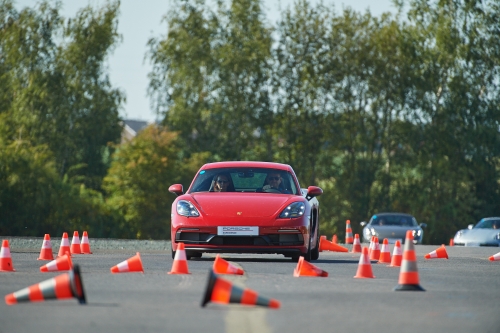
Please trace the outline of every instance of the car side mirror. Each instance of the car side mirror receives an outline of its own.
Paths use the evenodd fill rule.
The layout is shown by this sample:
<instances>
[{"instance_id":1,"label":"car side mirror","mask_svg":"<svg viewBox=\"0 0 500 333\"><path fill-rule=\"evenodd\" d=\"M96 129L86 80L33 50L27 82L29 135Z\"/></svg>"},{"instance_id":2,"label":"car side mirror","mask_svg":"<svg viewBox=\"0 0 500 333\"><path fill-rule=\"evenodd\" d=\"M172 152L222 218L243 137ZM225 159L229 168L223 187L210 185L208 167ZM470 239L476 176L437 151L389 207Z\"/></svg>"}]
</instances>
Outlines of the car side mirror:
<instances>
[{"instance_id":1,"label":"car side mirror","mask_svg":"<svg viewBox=\"0 0 500 333\"><path fill-rule=\"evenodd\" d=\"M360 221L360 225L363 227L367 225L367 222L366 221L362 221L361 223Z\"/></svg>"},{"instance_id":2,"label":"car side mirror","mask_svg":"<svg viewBox=\"0 0 500 333\"><path fill-rule=\"evenodd\" d=\"M183 193L183 185L181 184L174 184L169 187L168 191L177 195L178 196L182 195Z\"/></svg>"},{"instance_id":3,"label":"car side mirror","mask_svg":"<svg viewBox=\"0 0 500 333\"><path fill-rule=\"evenodd\" d=\"M469 224L467 228L470 229L471 229L475 226L473 224Z\"/></svg>"},{"instance_id":4,"label":"car side mirror","mask_svg":"<svg viewBox=\"0 0 500 333\"><path fill-rule=\"evenodd\" d=\"M306 197L308 201L314 197L321 196L319 195L323 194L323 190L319 187L315 186L309 186L307 190L307 193Z\"/></svg>"},{"instance_id":5,"label":"car side mirror","mask_svg":"<svg viewBox=\"0 0 500 333\"><path fill-rule=\"evenodd\" d=\"M427 226L427 224L425 223L421 223L420 226L422 228L426 228Z\"/></svg>"}]
</instances>

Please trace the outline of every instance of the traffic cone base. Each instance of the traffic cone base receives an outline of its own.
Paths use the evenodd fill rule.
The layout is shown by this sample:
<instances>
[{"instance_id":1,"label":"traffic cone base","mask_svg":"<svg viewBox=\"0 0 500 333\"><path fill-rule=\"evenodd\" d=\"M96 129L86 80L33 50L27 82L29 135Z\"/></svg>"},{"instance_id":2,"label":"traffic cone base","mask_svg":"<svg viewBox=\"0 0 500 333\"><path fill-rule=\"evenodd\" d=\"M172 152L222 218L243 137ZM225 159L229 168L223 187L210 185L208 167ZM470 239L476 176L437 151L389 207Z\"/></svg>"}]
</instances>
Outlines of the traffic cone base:
<instances>
[{"instance_id":1,"label":"traffic cone base","mask_svg":"<svg viewBox=\"0 0 500 333\"><path fill-rule=\"evenodd\" d=\"M221 258L219 254L217 254L216 258L215 258L213 266L213 270L215 274L226 274L243 275L244 271L222 258Z\"/></svg>"},{"instance_id":2,"label":"traffic cone base","mask_svg":"<svg viewBox=\"0 0 500 333\"><path fill-rule=\"evenodd\" d=\"M0 252L0 271L7 272L11 272L15 271L12 261L9 244L8 240L3 240L2 242L2 246Z\"/></svg>"},{"instance_id":3,"label":"traffic cone base","mask_svg":"<svg viewBox=\"0 0 500 333\"><path fill-rule=\"evenodd\" d=\"M42 246L39 257L37 260L54 260L50 238L50 236L49 234L45 234L44 236L44 240L43 241Z\"/></svg>"},{"instance_id":4,"label":"traffic cone base","mask_svg":"<svg viewBox=\"0 0 500 333\"><path fill-rule=\"evenodd\" d=\"M301 256L294 271L293 276L296 277L305 276L324 277L328 277L328 272L327 272L312 264L304 260L304 257Z\"/></svg>"},{"instance_id":5,"label":"traffic cone base","mask_svg":"<svg viewBox=\"0 0 500 333\"><path fill-rule=\"evenodd\" d=\"M86 298L80 271L79 266L75 264L75 267L68 273L57 276L53 278L31 286L5 296L6 304L11 305L23 302L38 302L53 299L60 299L77 298L80 304L86 304Z\"/></svg>"},{"instance_id":6,"label":"traffic cone base","mask_svg":"<svg viewBox=\"0 0 500 333\"><path fill-rule=\"evenodd\" d=\"M178 245L175 255L171 271L167 273L170 274L190 274L189 269L188 271L187 257L186 255L184 243L180 242Z\"/></svg>"},{"instance_id":7,"label":"traffic cone base","mask_svg":"<svg viewBox=\"0 0 500 333\"><path fill-rule=\"evenodd\" d=\"M214 270L209 270L208 280L205 293L200 306L205 307L207 303L212 302L224 304L235 303L250 306L255 306L257 305L276 309L280 307L280 302L273 299L268 299L258 295L258 293L248 288L243 289L234 285L229 281L223 279L215 275Z\"/></svg>"},{"instance_id":8,"label":"traffic cone base","mask_svg":"<svg viewBox=\"0 0 500 333\"><path fill-rule=\"evenodd\" d=\"M116 265L111 268L111 273L119 273L136 272L140 272L144 273L144 271L139 251L138 253L137 251L136 255Z\"/></svg>"},{"instance_id":9,"label":"traffic cone base","mask_svg":"<svg viewBox=\"0 0 500 333\"><path fill-rule=\"evenodd\" d=\"M394 288L394 291L426 291L420 285L416 284L417 285L409 284L402 284L404 285L399 285Z\"/></svg>"}]
</instances>

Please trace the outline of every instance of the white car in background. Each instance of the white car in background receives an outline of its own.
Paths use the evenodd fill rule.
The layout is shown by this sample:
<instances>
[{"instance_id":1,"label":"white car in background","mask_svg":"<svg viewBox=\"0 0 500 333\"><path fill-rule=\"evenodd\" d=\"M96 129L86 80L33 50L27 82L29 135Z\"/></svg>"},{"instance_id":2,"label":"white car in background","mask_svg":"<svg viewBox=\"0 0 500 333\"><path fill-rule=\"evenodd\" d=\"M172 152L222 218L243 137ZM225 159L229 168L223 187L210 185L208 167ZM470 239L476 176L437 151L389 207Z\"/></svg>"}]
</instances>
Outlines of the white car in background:
<instances>
[{"instance_id":1,"label":"white car in background","mask_svg":"<svg viewBox=\"0 0 500 333\"><path fill-rule=\"evenodd\" d=\"M476 225L470 224L467 229L459 230L456 234L454 238L454 245L469 246L500 246L500 217L488 217L480 220Z\"/></svg>"}]
</instances>

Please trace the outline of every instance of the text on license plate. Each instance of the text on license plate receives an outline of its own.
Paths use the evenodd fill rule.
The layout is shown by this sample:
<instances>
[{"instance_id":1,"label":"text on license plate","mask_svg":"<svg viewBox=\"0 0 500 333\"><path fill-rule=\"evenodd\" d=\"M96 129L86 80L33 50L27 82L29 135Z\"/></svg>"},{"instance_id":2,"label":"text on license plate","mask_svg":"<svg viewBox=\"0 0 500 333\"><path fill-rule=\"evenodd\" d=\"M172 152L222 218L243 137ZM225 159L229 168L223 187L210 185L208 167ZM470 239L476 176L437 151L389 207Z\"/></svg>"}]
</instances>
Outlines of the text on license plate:
<instances>
[{"instance_id":1,"label":"text on license plate","mask_svg":"<svg viewBox=\"0 0 500 333\"><path fill-rule=\"evenodd\" d=\"M245 226L218 226L217 234L221 236L258 236L259 234L259 227Z\"/></svg>"}]
</instances>

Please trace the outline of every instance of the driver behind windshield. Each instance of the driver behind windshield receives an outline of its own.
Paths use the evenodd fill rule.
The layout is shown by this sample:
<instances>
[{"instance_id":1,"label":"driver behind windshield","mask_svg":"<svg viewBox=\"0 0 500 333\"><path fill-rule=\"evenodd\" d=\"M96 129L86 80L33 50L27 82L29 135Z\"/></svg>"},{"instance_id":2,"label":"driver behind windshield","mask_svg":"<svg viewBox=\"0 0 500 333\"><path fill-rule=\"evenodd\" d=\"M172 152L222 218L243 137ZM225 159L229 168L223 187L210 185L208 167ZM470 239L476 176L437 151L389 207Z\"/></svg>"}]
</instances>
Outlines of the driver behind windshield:
<instances>
[{"instance_id":1,"label":"driver behind windshield","mask_svg":"<svg viewBox=\"0 0 500 333\"><path fill-rule=\"evenodd\" d=\"M290 193L290 191L286 190L282 185L282 180L281 176L279 172L269 172L266 177L265 183L267 184L263 186L261 190L265 192L266 191L270 191L274 190L278 191L282 193Z\"/></svg>"}]
</instances>

